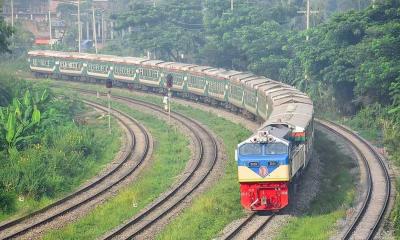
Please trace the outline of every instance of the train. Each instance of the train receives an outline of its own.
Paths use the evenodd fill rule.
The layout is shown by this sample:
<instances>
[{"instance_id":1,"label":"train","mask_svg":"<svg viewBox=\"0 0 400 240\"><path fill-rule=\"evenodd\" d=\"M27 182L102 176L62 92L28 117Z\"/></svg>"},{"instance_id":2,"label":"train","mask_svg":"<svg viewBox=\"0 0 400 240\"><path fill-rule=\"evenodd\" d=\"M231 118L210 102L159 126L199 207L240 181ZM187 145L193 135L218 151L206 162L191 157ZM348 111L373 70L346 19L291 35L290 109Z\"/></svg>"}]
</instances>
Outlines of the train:
<instances>
[{"instance_id":1,"label":"train","mask_svg":"<svg viewBox=\"0 0 400 240\"><path fill-rule=\"evenodd\" d=\"M312 101L307 95L289 85L261 76L251 73L186 63L170 62L134 57L123 57L110 55L40 50L28 51L28 58L30 69L36 77L49 77L59 79L100 83L111 82L116 86L162 94L167 94L167 78L172 76L173 82L171 89L173 96L189 99L229 110L261 123L261 127L250 137L236 146L235 153L235 158L238 168L238 181L240 185L240 201L244 208L253 211L278 211L286 207L294 196L289 194L295 190L298 178L307 166L311 158L314 135L313 119L314 115Z\"/></svg>"}]
</instances>

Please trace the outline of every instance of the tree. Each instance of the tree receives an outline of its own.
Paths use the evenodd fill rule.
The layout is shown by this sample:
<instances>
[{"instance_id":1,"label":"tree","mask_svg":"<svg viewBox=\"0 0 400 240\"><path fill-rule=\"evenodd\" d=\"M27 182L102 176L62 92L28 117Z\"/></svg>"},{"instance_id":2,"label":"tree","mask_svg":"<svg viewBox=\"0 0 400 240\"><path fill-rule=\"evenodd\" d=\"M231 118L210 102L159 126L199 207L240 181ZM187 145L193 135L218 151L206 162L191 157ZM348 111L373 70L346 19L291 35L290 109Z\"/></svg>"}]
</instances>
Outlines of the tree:
<instances>
[{"instance_id":1,"label":"tree","mask_svg":"<svg viewBox=\"0 0 400 240\"><path fill-rule=\"evenodd\" d=\"M11 27L10 27L4 20L0 15L0 53L9 52L11 52L9 48L9 43L10 45L9 39L11 36L13 31ZM1 8L1 3L0 6Z\"/></svg>"}]
</instances>

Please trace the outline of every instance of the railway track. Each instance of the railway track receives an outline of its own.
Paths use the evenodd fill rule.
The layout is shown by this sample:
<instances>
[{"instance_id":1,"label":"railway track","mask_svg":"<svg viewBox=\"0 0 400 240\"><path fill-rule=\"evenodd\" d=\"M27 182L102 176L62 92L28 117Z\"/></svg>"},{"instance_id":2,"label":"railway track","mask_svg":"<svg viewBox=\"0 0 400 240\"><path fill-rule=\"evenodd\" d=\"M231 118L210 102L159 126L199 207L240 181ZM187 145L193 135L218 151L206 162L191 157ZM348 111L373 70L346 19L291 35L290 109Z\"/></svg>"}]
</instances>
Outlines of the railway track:
<instances>
[{"instance_id":1,"label":"railway track","mask_svg":"<svg viewBox=\"0 0 400 240\"><path fill-rule=\"evenodd\" d=\"M391 181L384 160L370 144L362 138L350 130L334 123L320 120L316 120L320 125L343 138L356 149L361 161L360 167L365 168L366 174L366 191L363 198L363 201L351 223L343 235L341 239L373 239L377 232L387 210L391 192ZM182 196L174 196L178 193L183 193L178 189L183 185L187 185L183 181L175 188L139 214L108 234L102 237L102 239L125 239L134 238L138 236L182 202L188 196L201 184L212 169L212 165L209 172L205 174L204 178L190 190ZM260 216L255 214L251 214L235 229L221 239L253 239L274 217L274 215L266 216ZM142 101L120 96L112 96L119 101L148 108L160 113L165 114L159 106ZM188 119L174 112L172 118L179 122L180 117ZM97 92L79 89L86 93L94 94ZM190 174L185 178L191 179ZM251 231L248 230L251 225Z\"/></svg>"},{"instance_id":2,"label":"railway track","mask_svg":"<svg viewBox=\"0 0 400 240\"><path fill-rule=\"evenodd\" d=\"M27 215L17 219L0 224L0 239L7 239L18 238L25 234L53 221L54 221L70 212L90 203L92 201L103 195L138 170L139 166L150 156L150 140L149 135L143 126L132 118L117 110L112 110L111 114L114 115L123 126L127 136L127 142L120 158L108 171L92 180L87 184L75 192L51 204L46 207ZM86 101L86 104L101 111L107 111L107 108L93 102Z\"/></svg>"},{"instance_id":3,"label":"railway track","mask_svg":"<svg viewBox=\"0 0 400 240\"><path fill-rule=\"evenodd\" d=\"M373 239L378 231L388 207L391 194L391 180L384 160L374 148L371 144L349 129L340 125L328 121L316 120L322 126L332 132L342 137L351 145L356 149L361 161L360 167L364 167L366 174L366 190L363 196L362 203L349 226L346 230L341 239Z\"/></svg>"},{"instance_id":4,"label":"railway track","mask_svg":"<svg viewBox=\"0 0 400 240\"><path fill-rule=\"evenodd\" d=\"M360 167L363 167L365 171L365 183L366 189L363 195L362 203L349 226L344 232L342 239L373 239L378 231L388 206L390 197L391 187L391 180L384 160L371 145L357 134L343 126L328 121L316 120L321 126L327 129L331 132L345 139L353 148L356 152L361 162ZM225 240L232 239L252 239L267 226L270 221L274 218L275 214L265 216L261 216L256 213L251 213L231 231L219 239Z\"/></svg>"},{"instance_id":5,"label":"railway track","mask_svg":"<svg viewBox=\"0 0 400 240\"><path fill-rule=\"evenodd\" d=\"M218 158L218 146L216 138L205 128L197 122L179 113L171 112L171 119L184 126L193 132L195 143L199 148L196 154L195 160L188 171L186 171L179 181L168 192L161 195L158 199L145 209L138 214L107 234L101 237L101 239L126 239L135 238L151 227L160 220L176 209L181 205L185 203L185 200L193 194L195 190L202 186L204 182L210 174L217 162ZM113 100L135 107L139 106L163 115L167 116L167 113L157 105L142 101L126 97L113 95ZM88 94L96 94L96 91L93 91L75 88L75 90Z\"/></svg>"},{"instance_id":6,"label":"railway track","mask_svg":"<svg viewBox=\"0 0 400 240\"><path fill-rule=\"evenodd\" d=\"M223 240L240 239L240 240L245 239L252 239L257 236L258 233L262 231L273 218L274 218L275 214L266 215L262 215L258 213L253 212L248 216L237 226L234 229L224 236L219 239Z\"/></svg>"}]
</instances>

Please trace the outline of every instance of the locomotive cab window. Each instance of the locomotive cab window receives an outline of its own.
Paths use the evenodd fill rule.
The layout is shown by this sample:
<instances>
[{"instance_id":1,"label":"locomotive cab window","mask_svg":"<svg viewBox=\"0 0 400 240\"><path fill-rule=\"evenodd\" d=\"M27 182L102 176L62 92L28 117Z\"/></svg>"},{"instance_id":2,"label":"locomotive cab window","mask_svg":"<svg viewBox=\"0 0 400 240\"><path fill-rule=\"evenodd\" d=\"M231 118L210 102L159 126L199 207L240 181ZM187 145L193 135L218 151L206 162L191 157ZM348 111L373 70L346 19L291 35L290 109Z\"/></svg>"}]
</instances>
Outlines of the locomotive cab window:
<instances>
[{"instance_id":1,"label":"locomotive cab window","mask_svg":"<svg viewBox=\"0 0 400 240\"><path fill-rule=\"evenodd\" d=\"M261 155L262 153L262 145L257 143L249 143L242 145L239 149L239 154L242 155Z\"/></svg>"},{"instance_id":2,"label":"locomotive cab window","mask_svg":"<svg viewBox=\"0 0 400 240\"><path fill-rule=\"evenodd\" d=\"M273 154L288 154L288 146L282 143L268 143L266 146L265 151L266 149L266 154L272 155Z\"/></svg>"}]
</instances>

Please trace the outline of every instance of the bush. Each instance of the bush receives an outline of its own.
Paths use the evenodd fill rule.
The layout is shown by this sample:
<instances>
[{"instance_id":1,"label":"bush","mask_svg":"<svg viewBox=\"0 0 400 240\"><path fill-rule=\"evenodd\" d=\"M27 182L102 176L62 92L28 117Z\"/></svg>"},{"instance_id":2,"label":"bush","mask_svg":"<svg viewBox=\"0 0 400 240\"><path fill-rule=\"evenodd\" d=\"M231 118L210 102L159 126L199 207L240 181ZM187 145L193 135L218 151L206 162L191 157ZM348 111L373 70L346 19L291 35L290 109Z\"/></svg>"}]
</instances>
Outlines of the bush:
<instances>
[{"instance_id":1,"label":"bush","mask_svg":"<svg viewBox=\"0 0 400 240\"><path fill-rule=\"evenodd\" d=\"M16 204L16 198L14 194L10 192L5 192L3 188L1 186L0 188L0 207L1 211L6 212L4 213L9 213L15 210Z\"/></svg>"},{"instance_id":2,"label":"bush","mask_svg":"<svg viewBox=\"0 0 400 240\"><path fill-rule=\"evenodd\" d=\"M96 124L80 125L73 119L84 111L83 104L72 97L60 96L55 96L47 87L40 84L32 84L22 80L0 74L0 87L10 95L1 101L7 105L0 108L0 218L5 217L4 213L15 211L15 207L20 208L22 204L15 205L16 196L24 196L31 200L51 199L71 190L80 184L82 180L95 174L101 167L104 162L112 159L113 151L117 151L120 131L116 131L110 135L105 129L107 124L105 120L96 120ZM107 152L105 147L111 143L114 150Z\"/></svg>"}]
</instances>

